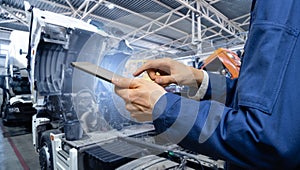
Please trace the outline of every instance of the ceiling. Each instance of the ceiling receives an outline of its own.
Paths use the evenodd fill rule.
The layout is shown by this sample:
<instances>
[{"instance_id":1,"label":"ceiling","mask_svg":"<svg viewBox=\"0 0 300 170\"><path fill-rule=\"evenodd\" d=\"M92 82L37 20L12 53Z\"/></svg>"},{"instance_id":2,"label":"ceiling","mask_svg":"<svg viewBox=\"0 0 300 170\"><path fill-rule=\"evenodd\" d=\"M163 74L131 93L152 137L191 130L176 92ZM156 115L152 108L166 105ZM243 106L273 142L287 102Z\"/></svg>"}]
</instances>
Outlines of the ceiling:
<instances>
[{"instance_id":1,"label":"ceiling","mask_svg":"<svg viewBox=\"0 0 300 170\"><path fill-rule=\"evenodd\" d=\"M247 33L249 25L251 0L27 0L30 4L38 8L73 17L87 21L90 19L98 21L103 23L102 29L116 36L127 39L134 48L135 54L140 56L155 57L159 57L166 54L173 56L179 57L199 55L206 52L212 51L220 47L230 48L243 45L247 37ZM28 30L26 17L24 11L24 0L0 0L0 28L5 29L11 29Z\"/></svg>"}]
</instances>

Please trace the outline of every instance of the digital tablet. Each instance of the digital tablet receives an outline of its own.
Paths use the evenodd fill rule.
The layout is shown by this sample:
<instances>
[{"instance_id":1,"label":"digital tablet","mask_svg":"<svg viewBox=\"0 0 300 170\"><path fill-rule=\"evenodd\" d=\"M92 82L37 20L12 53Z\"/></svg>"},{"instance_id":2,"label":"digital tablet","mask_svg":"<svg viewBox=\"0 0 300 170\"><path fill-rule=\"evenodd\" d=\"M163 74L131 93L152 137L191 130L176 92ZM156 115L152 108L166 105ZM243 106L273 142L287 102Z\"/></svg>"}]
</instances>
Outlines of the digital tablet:
<instances>
[{"instance_id":1,"label":"digital tablet","mask_svg":"<svg viewBox=\"0 0 300 170\"><path fill-rule=\"evenodd\" d=\"M116 78L122 78L124 77L113 72L98 66L92 63L86 62L72 62L71 64L72 66L81 70L92 75L104 80L111 83L113 77Z\"/></svg>"}]
</instances>

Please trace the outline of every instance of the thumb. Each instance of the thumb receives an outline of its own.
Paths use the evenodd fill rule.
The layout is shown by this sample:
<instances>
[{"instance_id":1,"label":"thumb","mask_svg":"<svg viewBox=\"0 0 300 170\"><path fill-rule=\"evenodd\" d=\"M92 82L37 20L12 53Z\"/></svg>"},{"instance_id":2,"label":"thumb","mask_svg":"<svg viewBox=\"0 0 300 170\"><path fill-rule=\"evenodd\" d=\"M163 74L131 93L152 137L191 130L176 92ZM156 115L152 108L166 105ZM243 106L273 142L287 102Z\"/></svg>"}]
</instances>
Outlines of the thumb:
<instances>
[{"instance_id":1,"label":"thumb","mask_svg":"<svg viewBox=\"0 0 300 170\"><path fill-rule=\"evenodd\" d=\"M127 88L129 89L132 83L132 80L134 79L127 78L113 77L112 79L112 83L116 86L120 88Z\"/></svg>"},{"instance_id":2,"label":"thumb","mask_svg":"<svg viewBox=\"0 0 300 170\"><path fill-rule=\"evenodd\" d=\"M175 79L171 76L158 76L155 78L155 82L158 84L163 85L167 85L172 83L176 83Z\"/></svg>"}]
</instances>

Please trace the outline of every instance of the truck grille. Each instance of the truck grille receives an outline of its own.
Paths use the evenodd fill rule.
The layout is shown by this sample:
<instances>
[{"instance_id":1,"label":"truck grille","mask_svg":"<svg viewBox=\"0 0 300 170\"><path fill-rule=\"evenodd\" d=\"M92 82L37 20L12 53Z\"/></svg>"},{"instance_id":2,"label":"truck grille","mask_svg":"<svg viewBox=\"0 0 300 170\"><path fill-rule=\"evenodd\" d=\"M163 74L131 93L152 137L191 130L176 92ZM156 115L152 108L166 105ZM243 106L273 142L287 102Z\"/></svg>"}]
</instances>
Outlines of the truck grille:
<instances>
[{"instance_id":1,"label":"truck grille","mask_svg":"<svg viewBox=\"0 0 300 170\"><path fill-rule=\"evenodd\" d=\"M140 147L132 145L124 141L119 141L119 140L113 142L87 149L85 152L86 156L85 157L85 167L88 167L88 169L94 169L107 170L114 169L126 163L135 159L136 158L147 155L147 150L144 149Z\"/></svg>"}]
</instances>

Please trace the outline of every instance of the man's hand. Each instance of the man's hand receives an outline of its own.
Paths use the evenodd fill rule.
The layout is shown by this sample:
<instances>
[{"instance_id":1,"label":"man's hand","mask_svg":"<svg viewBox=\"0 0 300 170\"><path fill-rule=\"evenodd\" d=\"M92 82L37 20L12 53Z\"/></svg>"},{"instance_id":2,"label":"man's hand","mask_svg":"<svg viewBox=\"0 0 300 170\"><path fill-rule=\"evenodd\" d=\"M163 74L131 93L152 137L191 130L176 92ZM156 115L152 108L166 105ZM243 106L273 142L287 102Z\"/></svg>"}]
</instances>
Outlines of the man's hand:
<instances>
[{"instance_id":1,"label":"man's hand","mask_svg":"<svg viewBox=\"0 0 300 170\"><path fill-rule=\"evenodd\" d=\"M157 83L163 86L166 86L172 83L174 83L180 85L186 85L196 87L198 87L201 83L203 79L203 73L201 70L188 66L176 61L169 58L164 58L162 59L152 60L145 63L142 67L138 68L136 72L132 75L136 76L140 75L142 72L147 71L148 74L151 79Z\"/></svg>"},{"instance_id":2,"label":"man's hand","mask_svg":"<svg viewBox=\"0 0 300 170\"><path fill-rule=\"evenodd\" d=\"M163 87L162 87L155 83L147 80L137 78L133 79L125 78L119 78L117 79L113 79L112 82L115 86L115 91L119 96L123 98L126 103L126 108L131 114L131 116L141 122L146 121L152 121L152 111L156 102L157 102L160 97L166 93L166 92Z\"/></svg>"}]
</instances>

